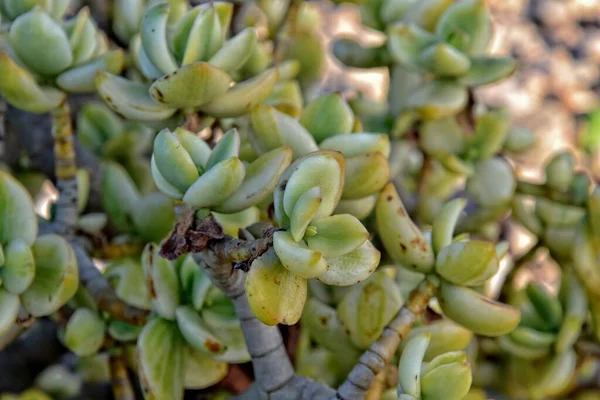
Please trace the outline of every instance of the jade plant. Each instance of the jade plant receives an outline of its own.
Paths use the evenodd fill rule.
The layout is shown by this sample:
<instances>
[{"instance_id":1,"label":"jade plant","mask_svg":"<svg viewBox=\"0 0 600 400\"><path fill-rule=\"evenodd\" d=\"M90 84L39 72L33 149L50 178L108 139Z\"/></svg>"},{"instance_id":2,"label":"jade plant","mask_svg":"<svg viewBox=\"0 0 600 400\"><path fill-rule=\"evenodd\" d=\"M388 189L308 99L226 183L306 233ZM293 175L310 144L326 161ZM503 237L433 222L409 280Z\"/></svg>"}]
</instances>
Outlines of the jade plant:
<instances>
[{"instance_id":1,"label":"jade plant","mask_svg":"<svg viewBox=\"0 0 600 400\"><path fill-rule=\"evenodd\" d=\"M480 103L475 89L507 78L518 68L514 59L490 55L489 45L494 33L492 16L485 0L353 0L364 26L380 32L383 43L370 49L341 36L326 49L320 41L327 5L295 0L189 2L185 0L112 0L102 16L102 7L79 8L68 1L0 1L2 24L0 55L0 96L8 105L6 129L1 110L0 237L0 399L84 398L95 384L109 384L115 399L177 400L194 394L210 398L451 400L501 398L595 398L600 339L599 190L577 152L561 150L547 158L542 182L527 181L518 174L519 157L536 147L533 132L513 124L508 110ZM383 68L390 76L386 102L375 102L353 88L324 84L328 59L354 69ZM557 282L537 278L531 265L543 260L556 270ZM515 225L529 232L534 244L526 251L515 248ZM32 200L49 196L40 180L53 182L57 197L49 199L48 213ZM30 361L57 347L64 357ZM26 114L51 114L49 127L43 118Z\"/></svg>"}]
</instances>

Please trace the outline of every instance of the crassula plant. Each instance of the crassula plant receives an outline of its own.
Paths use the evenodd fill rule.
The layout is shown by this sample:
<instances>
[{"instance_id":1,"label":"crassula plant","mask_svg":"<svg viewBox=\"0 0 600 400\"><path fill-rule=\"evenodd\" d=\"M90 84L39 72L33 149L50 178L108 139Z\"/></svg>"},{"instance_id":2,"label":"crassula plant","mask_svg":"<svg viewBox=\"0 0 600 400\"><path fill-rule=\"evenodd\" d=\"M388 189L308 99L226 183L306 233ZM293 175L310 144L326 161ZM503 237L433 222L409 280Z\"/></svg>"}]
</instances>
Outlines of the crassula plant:
<instances>
[{"instance_id":1,"label":"crassula plant","mask_svg":"<svg viewBox=\"0 0 600 400\"><path fill-rule=\"evenodd\" d=\"M505 79L517 68L514 59L489 55L494 21L485 0L354 0L364 25L379 32L383 43L370 49L340 36L326 49L319 40L327 4L294 0L188 2L184 0L113 0L103 16L62 0L0 1L2 31L0 54L0 94L8 106L8 125L0 108L0 372L0 397L23 399L84 397L91 384L109 384L115 399L178 400L190 395L239 399L446 400L501 398L595 398L600 337L600 191L575 152L561 150L546 160L543 182L524 181L518 173L518 154L532 149L536 139L529 130L513 126L508 110L479 103L475 88ZM347 67L383 68L390 76L386 102L377 103L353 88L322 85L328 52ZM554 264L558 282L522 278L542 254ZM512 228L518 225L533 234L535 244L520 256ZM47 212L32 200L49 196L38 175L53 182L58 196L47 201ZM31 360L55 348L66 356ZM51 126L27 113L51 114ZM92 11L104 9L90 1Z\"/></svg>"}]
</instances>

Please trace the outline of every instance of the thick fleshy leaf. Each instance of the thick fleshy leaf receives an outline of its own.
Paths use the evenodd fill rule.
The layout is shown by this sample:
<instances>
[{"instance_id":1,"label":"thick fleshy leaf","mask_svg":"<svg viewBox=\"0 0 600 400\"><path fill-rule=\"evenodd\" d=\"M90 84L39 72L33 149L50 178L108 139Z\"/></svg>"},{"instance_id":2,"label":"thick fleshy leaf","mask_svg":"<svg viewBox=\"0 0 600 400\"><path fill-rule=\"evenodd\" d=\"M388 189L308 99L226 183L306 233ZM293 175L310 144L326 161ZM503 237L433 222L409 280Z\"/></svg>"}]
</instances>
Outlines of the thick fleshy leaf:
<instances>
[{"instance_id":1,"label":"thick fleshy leaf","mask_svg":"<svg viewBox=\"0 0 600 400\"><path fill-rule=\"evenodd\" d=\"M0 277L2 281L2 286L8 291L14 294L20 294L28 288L35 276L35 261L29 245L20 239L15 239L8 244L4 249L4 256L5 258L4 265L0 270Z\"/></svg>"},{"instance_id":2,"label":"thick fleshy leaf","mask_svg":"<svg viewBox=\"0 0 600 400\"><path fill-rule=\"evenodd\" d=\"M401 262L413 270L426 273L432 270L435 260L434 255L431 245L420 230L410 218L400 198L393 185L390 183L381 191L376 206L376 216L378 233L385 248L390 256L394 259Z\"/></svg>"},{"instance_id":3,"label":"thick fleshy leaf","mask_svg":"<svg viewBox=\"0 0 600 400\"><path fill-rule=\"evenodd\" d=\"M256 29L252 27L247 27L235 36L227 41L219 51L207 61L214 66L228 73L232 73L241 68L251 55L258 40L258 37Z\"/></svg>"},{"instance_id":4,"label":"thick fleshy leaf","mask_svg":"<svg viewBox=\"0 0 600 400\"><path fill-rule=\"evenodd\" d=\"M350 360L355 361L360 355L358 348L351 342L349 331L340 318L336 310L314 298L310 298L307 302L302 318L302 323L306 325L313 339L320 345L331 351L338 353Z\"/></svg>"},{"instance_id":5,"label":"thick fleshy leaf","mask_svg":"<svg viewBox=\"0 0 600 400\"><path fill-rule=\"evenodd\" d=\"M407 11L403 19L407 21L410 21L430 31L434 31L440 17L455 0L424 0L412 5Z\"/></svg>"},{"instance_id":6,"label":"thick fleshy leaf","mask_svg":"<svg viewBox=\"0 0 600 400\"><path fill-rule=\"evenodd\" d=\"M178 136L167 129L163 129L155 138L153 156L160 175L166 179L169 183L181 191L186 191L200 176L198 171L190 155L185 148L180 142Z\"/></svg>"},{"instance_id":7,"label":"thick fleshy leaf","mask_svg":"<svg viewBox=\"0 0 600 400\"><path fill-rule=\"evenodd\" d=\"M438 356L450 352L460 351L466 349L473 336L471 331L455 323L448 319L442 319L438 321L412 329L408 337L409 339L422 332L427 332L431 334L430 342L424 357L424 361L429 361ZM401 344L401 348L404 346L405 340Z\"/></svg>"},{"instance_id":8,"label":"thick fleshy leaf","mask_svg":"<svg viewBox=\"0 0 600 400\"><path fill-rule=\"evenodd\" d=\"M205 169L208 170L220 162L239 155L240 143L240 136L236 128L233 128L226 132L213 149L205 165Z\"/></svg>"},{"instance_id":9,"label":"thick fleshy leaf","mask_svg":"<svg viewBox=\"0 0 600 400\"><path fill-rule=\"evenodd\" d=\"M166 237L173 227L175 223L175 213L172 200L163 194L155 192L141 199L133 211L132 216L136 230L145 241L150 242L159 242Z\"/></svg>"},{"instance_id":10,"label":"thick fleshy leaf","mask_svg":"<svg viewBox=\"0 0 600 400\"><path fill-rule=\"evenodd\" d=\"M316 81L321 77L326 65L326 53L321 39L317 33L312 31L305 30L295 32L285 49L285 59L296 59L300 64L300 71L297 78L304 87Z\"/></svg>"},{"instance_id":11,"label":"thick fleshy leaf","mask_svg":"<svg viewBox=\"0 0 600 400\"><path fill-rule=\"evenodd\" d=\"M181 144L190 156L198 171L203 171L208 168L207 165L208 160L211 154L211 149L209 145L196 134L181 127L178 127L174 132Z\"/></svg>"},{"instance_id":12,"label":"thick fleshy leaf","mask_svg":"<svg viewBox=\"0 0 600 400\"><path fill-rule=\"evenodd\" d=\"M387 43L388 49L394 61L405 66L417 66L419 56L424 49L435 42L435 36L423 29L413 24L408 24L403 23L392 25L388 30L388 41Z\"/></svg>"},{"instance_id":13,"label":"thick fleshy leaf","mask_svg":"<svg viewBox=\"0 0 600 400\"><path fill-rule=\"evenodd\" d=\"M84 308L78 308L70 318L67 324L65 334L65 344L69 349L79 356L83 357L92 355L98 352L104 342L105 334L105 322L98 316L97 312Z\"/></svg>"},{"instance_id":14,"label":"thick fleshy leaf","mask_svg":"<svg viewBox=\"0 0 600 400\"><path fill-rule=\"evenodd\" d=\"M167 21L170 7L168 3L158 3L147 8L141 23L140 29L143 48L149 58L156 67L165 74L171 74L178 68L170 51L167 39Z\"/></svg>"},{"instance_id":15,"label":"thick fleshy leaf","mask_svg":"<svg viewBox=\"0 0 600 400\"><path fill-rule=\"evenodd\" d=\"M346 134L351 132L354 122L354 114L349 106L340 93L330 93L319 97L312 101L305 109L300 119L300 123L310 132L317 142L320 142L326 138L340 134Z\"/></svg>"},{"instance_id":16,"label":"thick fleshy leaf","mask_svg":"<svg viewBox=\"0 0 600 400\"><path fill-rule=\"evenodd\" d=\"M516 60L509 58L498 58L479 57L471 59L471 67L467 73L460 78L460 82L468 86L479 86L497 82L508 77L513 74L517 66Z\"/></svg>"},{"instance_id":17,"label":"thick fleshy leaf","mask_svg":"<svg viewBox=\"0 0 600 400\"><path fill-rule=\"evenodd\" d=\"M96 89L95 80L98 71L106 71L112 74L119 74L123 68L125 59L123 50L119 49L107 53L100 57L81 65L72 68L60 74L56 79L57 86L65 91L77 93L84 92L92 92Z\"/></svg>"},{"instance_id":18,"label":"thick fleshy leaf","mask_svg":"<svg viewBox=\"0 0 600 400\"><path fill-rule=\"evenodd\" d=\"M152 155L151 162L151 171L152 177L156 186L161 192L170 197L174 199L180 200L183 198L184 192L180 190L169 182L164 178L158 169L155 159L154 155Z\"/></svg>"},{"instance_id":19,"label":"thick fleshy leaf","mask_svg":"<svg viewBox=\"0 0 600 400\"><path fill-rule=\"evenodd\" d=\"M223 43L224 35L220 21L214 7L208 6L198 7L199 12L193 21L187 32L184 50L179 52L182 66L198 61L206 61L216 53ZM181 46L182 40L174 42Z\"/></svg>"},{"instance_id":20,"label":"thick fleshy leaf","mask_svg":"<svg viewBox=\"0 0 600 400\"><path fill-rule=\"evenodd\" d=\"M478 162L475 166L475 173L467 182L466 188L476 201L484 207L491 207L507 203L512 197L516 187L516 182L514 174L510 164L503 159L495 157Z\"/></svg>"},{"instance_id":21,"label":"thick fleshy leaf","mask_svg":"<svg viewBox=\"0 0 600 400\"><path fill-rule=\"evenodd\" d=\"M183 201L191 206L199 208L205 208L217 206L222 203L227 199L239 188L243 181L245 174L245 169L243 163L236 157L232 157L217 164L194 182L184 194Z\"/></svg>"},{"instance_id":22,"label":"thick fleshy leaf","mask_svg":"<svg viewBox=\"0 0 600 400\"><path fill-rule=\"evenodd\" d=\"M80 9L77 15L66 22L63 28L68 35L69 41L73 56L73 66L87 61L95 54L96 40L97 36L96 35L97 30L94 21L90 17L90 13L89 8L85 7Z\"/></svg>"},{"instance_id":23,"label":"thick fleshy leaf","mask_svg":"<svg viewBox=\"0 0 600 400\"><path fill-rule=\"evenodd\" d=\"M365 279L377 268L382 254L374 247L370 241L366 241L361 246L350 252L337 257L326 257L328 268L326 273L318 277L319 280L329 285L342 286L347 286L355 284Z\"/></svg>"},{"instance_id":24,"label":"thick fleshy leaf","mask_svg":"<svg viewBox=\"0 0 600 400\"><path fill-rule=\"evenodd\" d=\"M343 158L339 153L329 152L311 153L305 157L298 160L288 168L281 177L277 189L283 191L280 205L276 198L275 210L281 207L283 212L288 216L292 214L294 206L300 197L308 190L316 186L321 188L322 202L318 210L315 214L314 219L322 218L331 215L340 199L344 183L344 163Z\"/></svg>"},{"instance_id":25,"label":"thick fleshy leaf","mask_svg":"<svg viewBox=\"0 0 600 400\"><path fill-rule=\"evenodd\" d=\"M574 172L576 160L574 155L568 151L562 151L553 156L552 158L545 167L546 179L546 184L553 189L559 191L563 192L567 190L574 176Z\"/></svg>"},{"instance_id":26,"label":"thick fleshy leaf","mask_svg":"<svg viewBox=\"0 0 600 400\"><path fill-rule=\"evenodd\" d=\"M184 387L185 343L179 332L175 323L158 318L146 324L138 339L137 350L139 362L138 369L141 384L146 398L158 400L169 400L182 398Z\"/></svg>"},{"instance_id":27,"label":"thick fleshy leaf","mask_svg":"<svg viewBox=\"0 0 600 400\"><path fill-rule=\"evenodd\" d=\"M482 0L464 0L455 3L446 10L439 20L436 27L436 35L448 42L467 54L473 56L478 55L485 52L488 46L492 36L493 24L489 8L486 2Z\"/></svg>"},{"instance_id":28,"label":"thick fleshy leaf","mask_svg":"<svg viewBox=\"0 0 600 400\"><path fill-rule=\"evenodd\" d=\"M466 199L459 198L445 203L434 219L432 224L431 243L436 254L439 254L441 250L452 243L454 236L455 227L467 203Z\"/></svg>"},{"instance_id":29,"label":"thick fleshy leaf","mask_svg":"<svg viewBox=\"0 0 600 400\"><path fill-rule=\"evenodd\" d=\"M151 300L149 288L145 284L141 284L145 279L141 263L137 260L129 259L122 259L110 264L105 271L105 275L114 289L117 296L122 300L137 307L148 310L151 308Z\"/></svg>"},{"instance_id":30,"label":"thick fleshy leaf","mask_svg":"<svg viewBox=\"0 0 600 400\"><path fill-rule=\"evenodd\" d=\"M289 115L297 119L302 113L304 103L300 86L298 82L294 80L283 80L276 85L271 94L264 104L273 106L280 111Z\"/></svg>"},{"instance_id":31,"label":"thick fleshy leaf","mask_svg":"<svg viewBox=\"0 0 600 400\"><path fill-rule=\"evenodd\" d=\"M34 113L44 113L52 110L62 103L67 96L62 92L53 88L44 88L39 86L31 74L17 65L6 53L0 53L0 74L3 78L0 81L0 94L12 105L23 110Z\"/></svg>"},{"instance_id":32,"label":"thick fleshy leaf","mask_svg":"<svg viewBox=\"0 0 600 400\"><path fill-rule=\"evenodd\" d=\"M203 105L199 108L208 115L220 118L229 118L241 116L248 113L255 107L263 103L271 93L278 80L278 69L272 68L246 81L241 82L233 86L230 90L206 104Z\"/></svg>"},{"instance_id":33,"label":"thick fleshy leaf","mask_svg":"<svg viewBox=\"0 0 600 400\"><path fill-rule=\"evenodd\" d=\"M292 273L306 279L314 278L319 276L326 272L327 268L327 263L320 252L310 249L301 241L297 243L289 232L281 231L273 233L273 247L282 265Z\"/></svg>"},{"instance_id":34,"label":"thick fleshy leaf","mask_svg":"<svg viewBox=\"0 0 600 400\"><path fill-rule=\"evenodd\" d=\"M504 335L512 331L518 324L520 320L520 313L517 308L492 300L471 289L444 282L441 287L440 294L438 298L442 309L449 318L477 334L488 336L499 336Z\"/></svg>"},{"instance_id":35,"label":"thick fleshy leaf","mask_svg":"<svg viewBox=\"0 0 600 400\"><path fill-rule=\"evenodd\" d=\"M244 181L234 193L224 202L216 208L217 211L229 213L239 211L259 203L268 197L273 191L284 170L289 166L292 160L292 149L288 147L281 147L264 154L247 166Z\"/></svg>"},{"instance_id":36,"label":"thick fleshy leaf","mask_svg":"<svg viewBox=\"0 0 600 400\"><path fill-rule=\"evenodd\" d=\"M295 205L289 219L290 221L290 232L293 238L296 242L300 242L304 238L306 230L313 219L322 202L322 192L320 187L313 187L305 192L298 200Z\"/></svg>"},{"instance_id":37,"label":"thick fleshy leaf","mask_svg":"<svg viewBox=\"0 0 600 400\"><path fill-rule=\"evenodd\" d=\"M176 316L177 324L182 335L188 344L195 349L207 355L215 355L224 353L226 349L226 345L211 331L194 308L190 306L179 306L176 311Z\"/></svg>"},{"instance_id":38,"label":"thick fleshy leaf","mask_svg":"<svg viewBox=\"0 0 600 400\"><path fill-rule=\"evenodd\" d=\"M421 376L422 364L425 353L430 341L431 334L427 332L422 332L408 339L405 347L402 352L398 367L398 384L399 390L416 398L421 398Z\"/></svg>"},{"instance_id":39,"label":"thick fleshy leaf","mask_svg":"<svg viewBox=\"0 0 600 400\"><path fill-rule=\"evenodd\" d=\"M368 231L357 218L347 214L343 215L336 215L320 219L316 221L312 222L311 226L316 228L316 235L305 237L306 243L310 249L320 252L326 257L337 257L350 252L356 249L364 243L368 239L369 235Z\"/></svg>"},{"instance_id":40,"label":"thick fleshy leaf","mask_svg":"<svg viewBox=\"0 0 600 400\"><path fill-rule=\"evenodd\" d=\"M468 392L470 388L472 380L472 376L470 366L468 362L464 361L442 365L425 374L422 379L422 389L423 397L428 399L437 400L462 399Z\"/></svg>"},{"instance_id":41,"label":"thick fleshy leaf","mask_svg":"<svg viewBox=\"0 0 600 400\"><path fill-rule=\"evenodd\" d=\"M133 62L142 75L148 79L155 80L165 75L151 62L143 47L140 34L139 33L134 36L130 42L129 49Z\"/></svg>"},{"instance_id":42,"label":"thick fleshy leaf","mask_svg":"<svg viewBox=\"0 0 600 400\"><path fill-rule=\"evenodd\" d=\"M227 362L215 360L209 357L189 346L185 349L184 374L184 385L186 389L202 389L214 385L223 379L227 374L228 370L228 366Z\"/></svg>"},{"instance_id":43,"label":"thick fleshy leaf","mask_svg":"<svg viewBox=\"0 0 600 400\"><path fill-rule=\"evenodd\" d=\"M287 270L281 263L274 250L272 248L253 262L252 267L246 277L245 287L250 307L259 320L267 325L274 325L279 324L294 325L300 318L307 295L307 280Z\"/></svg>"},{"instance_id":44,"label":"thick fleshy leaf","mask_svg":"<svg viewBox=\"0 0 600 400\"><path fill-rule=\"evenodd\" d=\"M8 331L15 322L19 312L20 303L18 295L12 294L5 290L4 288L0 287L0 335L1 335Z\"/></svg>"},{"instance_id":45,"label":"thick fleshy leaf","mask_svg":"<svg viewBox=\"0 0 600 400\"><path fill-rule=\"evenodd\" d=\"M465 55L452 46L446 43L438 43L430 46L423 51L420 56L420 62L423 67L435 74L439 76L452 76L450 77L460 76L464 74L470 69L471 65L470 59Z\"/></svg>"},{"instance_id":46,"label":"thick fleshy leaf","mask_svg":"<svg viewBox=\"0 0 600 400\"><path fill-rule=\"evenodd\" d=\"M177 110L169 107L155 101L148 93L149 87L142 83L131 81L103 71L98 71L95 81L97 90L100 95L113 110L129 119L143 121L162 121L172 116Z\"/></svg>"},{"instance_id":47,"label":"thick fleshy leaf","mask_svg":"<svg viewBox=\"0 0 600 400\"><path fill-rule=\"evenodd\" d=\"M442 81L434 80L420 86L408 101L408 106L416 111L424 119L437 119L457 114L461 110L466 106L468 99L467 88L453 81Z\"/></svg>"},{"instance_id":48,"label":"thick fleshy leaf","mask_svg":"<svg viewBox=\"0 0 600 400\"><path fill-rule=\"evenodd\" d=\"M34 280L27 290L21 294L21 300L24 307L31 315L38 317L51 314L64 305L75 293L79 284L79 279L77 263L73 250L66 240L59 236L52 234L38 237L32 247L36 267L36 271Z\"/></svg>"},{"instance_id":49,"label":"thick fleshy leaf","mask_svg":"<svg viewBox=\"0 0 600 400\"><path fill-rule=\"evenodd\" d=\"M205 62L198 62L184 66L173 73L156 80L149 89L150 96L158 102L172 108L189 108L201 106L220 96L226 92L231 82L231 78L224 72Z\"/></svg>"},{"instance_id":50,"label":"thick fleshy leaf","mask_svg":"<svg viewBox=\"0 0 600 400\"><path fill-rule=\"evenodd\" d=\"M375 193L382 189L388 181L390 177L390 167L387 158L380 152L369 153L345 159L345 182L342 195L342 199L355 199L362 198Z\"/></svg>"},{"instance_id":51,"label":"thick fleshy leaf","mask_svg":"<svg viewBox=\"0 0 600 400\"><path fill-rule=\"evenodd\" d=\"M574 372L576 367L576 352L572 349L570 349L561 354L557 354L545 364L541 372L535 382L532 382L530 390L533 396L537 398L556 396L562 393L569 385L572 381Z\"/></svg>"},{"instance_id":52,"label":"thick fleshy leaf","mask_svg":"<svg viewBox=\"0 0 600 400\"><path fill-rule=\"evenodd\" d=\"M142 327L134 325L129 324L122 321L116 320L111 320L108 324L107 331L110 336L115 339L121 342L131 342L136 340L141 332Z\"/></svg>"},{"instance_id":53,"label":"thick fleshy leaf","mask_svg":"<svg viewBox=\"0 0 600 400\"><path fill-rule=\"evenodd\" d=\"M578 224L584 217L586 213L583 208L572 205L560 203L546 198L537 198L535 204L535 213L545 225L562 226L573 226Z\"/></svg>"},{"instance_id":54,"label":"thick fleshy leaf","mask_svg":"<svg viewBox=\"0 0 600 400\"><path fill-rule=\"evenodd\" d=\"M127 230L131 229L131 221L132 215L140 200L140 196L135 184L127 172L121 165L114 162L109 162L104 165L102 178L103 200L104 209L111 220L116 226L123 230Z\"/></svg>"},{"instance_id":55,"label":"thick fleshy leaf","mask_svg":"<svg viewBox=\"0 0 600 400\"><path fill-rule=\"evenodd\" d=\"M436 260L436 272L447 280L458 285L467 286L478 286L483 284L498 272L499 266L494 243L476 240L471 240L466 242L455 242L443 248L438 254Z\"/></svg>"},{"instance_id":56,"label":"thick fleshy leaf","mask_svg":"<svg viewBox=\"0 0 600 400\"><path fill-rule=\"evenodd\" d=\"M305 128L294 118L286 114L279 111L274 106L262 106L254 109L250 114L250 120L252 129L249 132L249 140L255 150L260 154L282 146L292 146L294 159L296 159L307 154L318 150L315 140Z\"/></svg>"},{"instance_id":57,"label":"thick fleshy leaf","mask_svg":"<svg viewBox=\"0 0 600 400\"><path fill-rule=\"evenodd\" d=\"M377 199L378 194L377 194L354 200L346 200L342 199L339 203L335 210L334 214L349 214L354 216L360 220L367 218L371 214L375 207Z\"/></svg>"},{"instance_id":58,"label":"thick fleshy leaf","mask_svg":"<svg viewBox=\"0 0 600 400\"><path fill-rule=\"evenodd\" d=\"M435 155L440 153L459 154L466 149L467 141L462 129L455 117L447 117L439 119L424 121L419 130L419 144L427 154Z\"/></svg>"},{"instance_id":59,"label":"thick fleshy leaf","mask_svg":"<svg viewBox=\"0 0 600 400\"><path fill-rule=\"evenodd\" d=\"M343 134L329 137L321 142L319 146L321 150L339 151L347 158L365 154L379 152L386 158L390 156L391 151L390 140L388 134L362 133L355 133L351 135Z\"/></svg>"},{"instance_id":60,"label":"thick fleshy leaf","mask_svg":"<svg viewBox=\"0 0 600 400\"><path fill-rule=\"evenodd\" d=\"M152 310L156 312L166 319L174 320L176 309L179 304L180 297L178 276L173 263L159 255L159 247L153 243L149 243L145 248L142 255L142 264L146 281L151 297Z\"/></svg>"},{"instance_id":61,"label":"thick fleshy leaf","mask_svg":"<svg viewBox=\"0 0 600 400\"><path fill-rule=\"evenodd\" d=\"M398 288L385 272L379 272L366 281L351 288L338 306L338 315L350 332L350 338L357 347L365 349L378 338L383 330L399 309L403 301Z\"/></svg>"},{"instance_id":62,"label":"thick fleshy leaf","mask_svg":"<svg viewBox=\"0 0 600 400\"><path fill-rule=\"evenodd\" d=\"M73 60L73 55L70 48L69 40L59 24L52 19L40 6L19 17L12 23L8 36L11 44L19 58L30 68L41 75L54 76L70 66Z\"/></svg>"}]
</instances>

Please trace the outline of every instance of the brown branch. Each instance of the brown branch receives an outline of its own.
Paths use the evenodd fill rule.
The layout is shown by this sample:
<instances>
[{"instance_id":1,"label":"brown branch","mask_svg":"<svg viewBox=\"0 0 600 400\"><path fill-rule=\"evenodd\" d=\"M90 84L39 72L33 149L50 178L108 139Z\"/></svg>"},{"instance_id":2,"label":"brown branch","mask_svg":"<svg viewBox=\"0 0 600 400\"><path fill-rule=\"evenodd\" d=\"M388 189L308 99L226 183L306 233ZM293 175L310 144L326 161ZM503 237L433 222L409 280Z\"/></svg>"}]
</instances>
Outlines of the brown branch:
<instances>
[{"instance_id":1,"label":"brown branch","mask_svg":"<svg viewBox=\"0 0 600 400\"><path fill-rule=\"evenodd\" d=\"M73 243L73 248L77 259L79 270L79 277L81 284L85 286L89 294L95 302L99 309L107 313L113 318L138 326L145 324L149 313L148 311L130 305L118 298L114 291L110 286L100 271L96 268L91 260L81 246Z\"/></svg>"},{"instance_id":2,"label":"brown branch","mask_svg":"<svg viewBox=\"0 0 600 400\"><path fill-rule=\"evenodd\" d=\"M200 253L210 249L218 260L236 263L236 269L248 271L252 261L267 251L272 245L272 236L275 230L271 228L265 231L262 238L255 240L240 240L224 234L223 229L211 215L202 219L196 224L193 211L188 208L180 213L180 217L170 235L161 246L160 255L166 259L173 260L187 253Z\"/></svg>"},{"instance_id":3,"label":"brown branch","mask_svg":"<svg viewBox=\"0 0 600 400\"><path fill-rule=\"evenodd\" d=\"M111 354L109 360L109 364L111 379L111 384L114 397L115 400L135 400L135 394L130 380L127 371L124 361L121 355L115 354Z\"/></svg>"},{"instance_id":4,"label":"brown branch","mask_svg":"<svg viewBox=\"0 0 600 400\"><path fill-rule=\"evenodd\" d=\"M56 180L56 185L59 195L56 205L54 222L62 234L68 238L73 237L78 216L78 192L76 176L77 169L74 142L73 129L71 120L70 107L66 100L52 112L52 134L54 141L54 161Z\"/></svg>"}]
</instances>

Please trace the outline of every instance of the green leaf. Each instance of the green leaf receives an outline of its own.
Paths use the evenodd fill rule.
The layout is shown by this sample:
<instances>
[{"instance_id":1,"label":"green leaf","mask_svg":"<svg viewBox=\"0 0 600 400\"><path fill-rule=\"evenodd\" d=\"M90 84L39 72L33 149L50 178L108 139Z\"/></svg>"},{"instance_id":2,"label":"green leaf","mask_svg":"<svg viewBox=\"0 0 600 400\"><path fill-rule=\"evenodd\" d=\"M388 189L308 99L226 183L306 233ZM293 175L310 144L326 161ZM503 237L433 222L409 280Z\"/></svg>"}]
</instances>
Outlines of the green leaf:
<instances>
[{"instance_id":1,"label":"green leaf","mask_svg":"<svg viewBox=\"0 0 600 400\"><path fill-rule=\"evenodd\" d=\"M350 252L356 249L360 246L368 239L369 235L368 231L357 218L347 214L343 215L336 215L320 219L312 222L311 226L316 228L316 235L305 238L309 248L313 250L321 252L326 257L337 257Z\"/></svg>"},{"instance_id":2,"label":"green leaf","mask_svg":"<svg viewBox=\"0 0 600 400\"><path fill-rule=\"evenodd\" d=\"M69 67L73 61L73 55L70 48L69 40L62 29L40 6L16 19L11 26L8 37L18 57L30 68L37 73L48 76L54 76Z\"/></svg>"},{"instance_id":3,"label":"green leaf","mask_svg":"<svg viewBox=\"0 0 600 400\"><path fill-rule=\"evenodd\" d=\"M351 132L354 124L354 114L349 106L340 93L331 93L319 97L312 101L305 109L300 119L300 123L310 132L318 143L329 137L340 134L346 134Z\"/></svg>"},{"instance_id":4,"label":"green leaf","mask_svg":"<svg viewBox=\"0 0 600 400\"><path fill-rule=\"evenodd\" d=\"M5 258L4 265L0 270L0 276L4 288L11 293L16 294L20 294L29 287L35 276L35 261L29 245L20 239L15 239L8 244L4 249L4 254Z\"/></svg>"},{"instance_id":5,"label":"green leaf","mask_svg":"<svg viewBox=\"0 0 600 400\"><path fill-rule=\"evenodd\" d=\"M279 324L294 325L300 318L307 295L307 280L287 270L281 263L274 250L271 249L253 262L252 267L247 274L245 286L249 304L252 311L260 321L267 325L274 325Z\"/></svg>"},{"instance_id":6,"label":"green leaf","mask_svg":"<svg viewBox=\"0 0 600 400\"><path fill-rule=\"evenodd\" d=\"M35 278L30 286L21 295L21 300L26 310L32 315L36 317L48 315L56 311L65 304L75 293L79 284L79 279L77 263L73 250L65 239L52 233L38 237L32 247L36 268Z\"/></svg>"},{"instance_id":7,"label":"green leaf","mask_svg":"<svg viewBox=\"0 0 600 400\"><path fill-rule=\"evenodd\" d=\"M4 78L0 80L0 92L10 104L23 110L34 113L44 113L52 110L58 106L65 100L66 96L63 92L53 88L39 86L31 74L17 65L6 53L0 53L0 75Z\"/></svg>"},{"instance_id":8,"label":"green leaf","mask_svg":"<svg viewBox=\"0 0 600 400\"><path fill-rule=\"evenodd\" d=\"M150 96L159 103L163 104L171 108L191 108L200 106L209 102L226 93L231 82L231 78L224 72L205 62L194 62L196 63L186 65L176 70L176 71L157 80L150 86L149 91Z\"/></svg>"},{"instance_id":9,"label":"green leaf","mask_svg":"<svg viewBox=\"0 0 600 400\"><path fill-rule=\"evenodd\" d=\"M105 322L98 316L97 312L84 308L78 308L70 318L67 324L65 334L65 344L69 349L79 356L83 357L95 354L99 351L104 341L105 335Z\"/></svg>"},{"instance_id":10,"label":"green leaf","mask_svg":"<svg viewBox=\"0 0 600 400\"><path fill-rule=\"evenodd\" d=\"M4 288L0 287L0 335L1 335L8 331L16 320L19 312L20 303L18 295L12 294L5 290Z\"/></svg>"},{"instance_id":11,"label":"green leaf","mask_svg":"<svg viewBox=\"0 0 600 400\"><path fill-rule=\"evenodd\" d=\"M173 263L159 255L159 247L153 243L149 243L144 249L142 256L142 266L144 271L145 279L147 285L151 296L152 309L163 317L170 320L174 320L177 306L178 307L180 298L179 287L179 280Z\"/></svg>"},{"instance_id":12,"label":"green leaf","mask_svg":"<svg viewBox=\"0 0 600 400\"><path fill-rule=\"evenodd\" d=\"M185 343L179 332L175 323L158 318L146 324L138 339L137 348L139 360L138 370L142 387L146 398L158 400L170 400L182 398L184 387Z\"/></svg>"}]
</instances>

